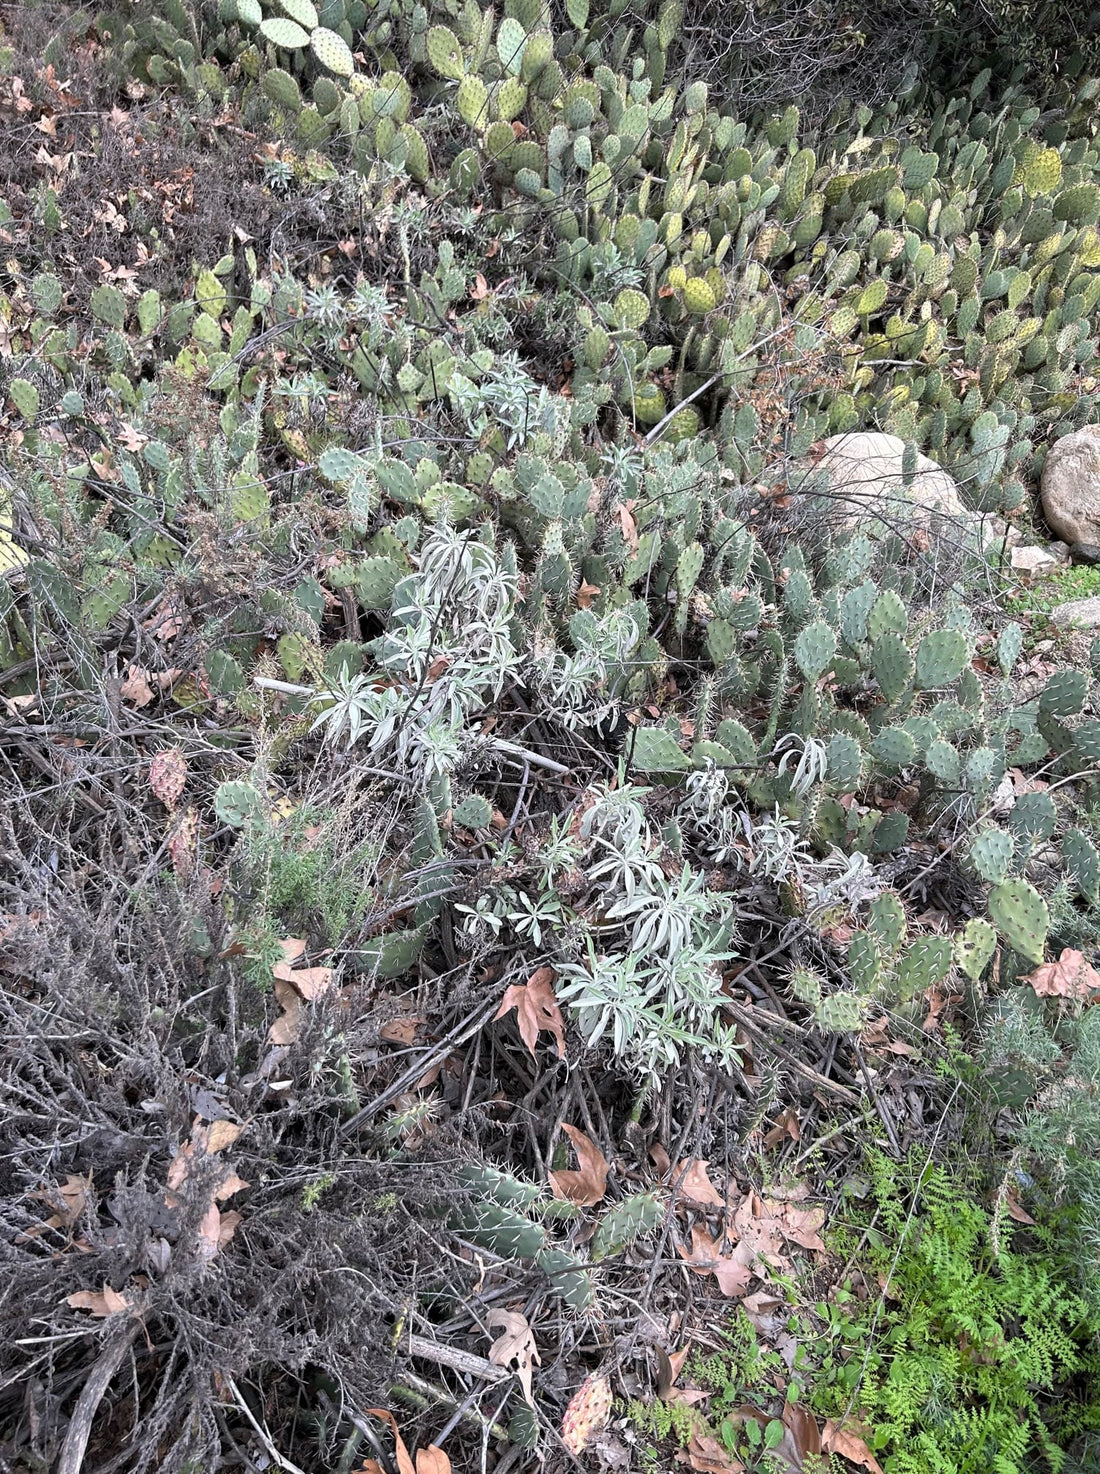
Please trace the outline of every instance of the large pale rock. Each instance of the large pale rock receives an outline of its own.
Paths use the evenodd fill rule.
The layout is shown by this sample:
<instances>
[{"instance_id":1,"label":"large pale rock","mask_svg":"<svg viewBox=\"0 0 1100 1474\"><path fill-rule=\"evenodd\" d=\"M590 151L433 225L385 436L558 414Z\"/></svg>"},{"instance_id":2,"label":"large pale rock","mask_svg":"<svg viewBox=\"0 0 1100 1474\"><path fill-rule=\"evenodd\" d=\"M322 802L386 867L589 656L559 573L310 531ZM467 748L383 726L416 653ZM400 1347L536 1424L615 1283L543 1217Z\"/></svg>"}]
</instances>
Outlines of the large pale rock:
<instances>
[{"instance_id":1,"label":"large pale rock","mask_svg":"<svg viewBox=\"0 0 1100 1474\"><path fill-rule=\"evenodd\" d=\"M1047 453L1041 480L1041 500L1046 521L1057 536L1069 544L1100 544L1100 425L1089 425L1054 442Z\"/></svg>"},{"instance_id":2,"label":"large pale rock","mask_svg":"<svg viewBox=\"0 0 1100 1474\"><path fill-rule=\"evenodd\" d=\"M1052 623L1063 627L1072 626L1082 629L1095 629L1100 627L1100 597L1088 597L1061 604L1052 609L1048 617Z\"/></svg>"},{"instance_id":3,"label":"large pale rock","mask_svg":"<svg viewBox=\"0 0 1100 1474\"><path fill-rule=\"evenodd\" d=\"M905 527L915 521L928 523L936 513L946 517L969 520L972 515L963 504L957 486L951 476L928 457L918 453L914 478L907 487L903 480L904 440L884 432L851 432L832 436L824 442L824 452L815 469L827 473L838 516L849 526L859 526L870 512L888 526Z\"/></svg>"}]
</instances>

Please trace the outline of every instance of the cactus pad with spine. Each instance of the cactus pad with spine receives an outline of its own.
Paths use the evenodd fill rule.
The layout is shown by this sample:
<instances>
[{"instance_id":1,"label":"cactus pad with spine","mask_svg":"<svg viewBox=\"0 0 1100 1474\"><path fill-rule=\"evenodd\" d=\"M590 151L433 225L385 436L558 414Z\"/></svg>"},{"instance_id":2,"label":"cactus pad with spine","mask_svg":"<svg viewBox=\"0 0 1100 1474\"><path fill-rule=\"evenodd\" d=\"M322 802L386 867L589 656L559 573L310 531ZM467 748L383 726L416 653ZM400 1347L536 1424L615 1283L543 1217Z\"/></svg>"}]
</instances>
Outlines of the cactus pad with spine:
<instances>
[{"instance_id":1,"label":"cactus pad with spine","mask_svg":"<svg viewBox=\"0 0 1100 1474\"><path fill-rule=\"evenodd\" d=\"M965 975L973 981L977 981L994 956L997 941L996 930L989 922L981 918L973 918L954 938L955 961Z\"/></svg>"},{"instance_id":2,"label":"cactus pad with spine","mask_svg":"<svg viewBox=\"0 0 1100 1474\"><path fill-rule=\"evenodd\" d=\"M608 1210L599 1221L591 1241L591 1256L594 1263L632 1246L637 1240L657 1227L664 1215L664 1204L657 1194L651 1192L637 1194L623 1199Z\"/></svg>"},{"instance_id":3,"label":"cactus pad with spine","mask_svg":"<svg viewBox=\"0 0 1100 1474\"><path fill-rule=\"evenodd\" d=\"M929 690L945 686L955 681L968 665L969 653L965 636L957 630L938 630L925 635L918 645L916 656L915 685L918 689Z\"/></svg>"},{"instance_id":4,"label":"cactus pad with spine","mask_svg":"<svg viewBox=\"0 0 1100 1474\"><path fill-rule=\"evenodd\" d=\"M284 16L266 17L258 27L263 38L278 49L293 50L307 46L309 42L309 33L294 21Z\"/></svg>"},{"instance_id":5,"label":"cactus pad with spine","mask_svg":"<svg viewBox=\"0 0 1100 1474\"><path fill-rule=\"evenodd\" d=\"M683 295L684 305L688 312L697 315L704 315L712 311L717 304L715 295L710 285L704 278L696 276L687 278L683 287Z\"/></svg>"},{"instance_id":6,"label":"cactus pad with spine","mask_svg":"<svg viewBox=\"0 0 1100 1474\"><path fill-rule=\"evenodd\" d=\"M461 80L465 71L462 50L457 38L451 30L444 26L434 26L429 31L427 37L427 53L429 62L438 75L450 80Z\"/></svg>"},{"instance_id":7,"label":"cactus pad with spine","mask_svg":"<svg viewBox=\"0 0 1100 1474\"><path fill-rule=\"evenodd\" d=\"M214 808L216 817L223 823L235 828L241 828L252 818L257 816L263 811L264 803L263 796L255 786L245 781L228 781L220 784L214 793Z\"/></svg>"},{"instance_id":8,"label":"cactus pad with spine","mask_svg":"<svg viewBox=\"0 0 1100 1474\"><path fill-rule=\"evenodd\" d=\"M310 35L310 47L318 63L334 75L349 79L355 71L354 56L349 46L339 34L332 30L318 26Z\"/></svg>"},{"instance_id":9,"label":"cactus pad with spine","mask_svg":"<svg viewBox=\"0 0 1100 1474\"><path fill-rule=\"evenodd\" d=\"M1037 964L1042 963L1049 924L1049 914L1045 901L1027 880L1016 878L1002 881L993 887L989 896L989 914L999 933L1010 946L1028 961Z\"/></svg>"}]
</instances>

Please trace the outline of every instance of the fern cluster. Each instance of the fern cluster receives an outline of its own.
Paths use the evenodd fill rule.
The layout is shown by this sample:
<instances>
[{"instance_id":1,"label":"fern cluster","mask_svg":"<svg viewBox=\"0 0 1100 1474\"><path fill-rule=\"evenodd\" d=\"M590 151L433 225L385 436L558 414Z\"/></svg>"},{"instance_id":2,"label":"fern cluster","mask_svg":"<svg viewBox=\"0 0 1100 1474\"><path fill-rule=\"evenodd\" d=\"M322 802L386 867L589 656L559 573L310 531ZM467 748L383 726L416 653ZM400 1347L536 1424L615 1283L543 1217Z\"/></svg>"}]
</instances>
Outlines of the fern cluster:
<instances>
[{"instance_id":1,"label":"fern cluster","mask_svg":"<svg viewBox=\"0 0 1100 1474\"><path fill-rule=\"evenodd\" d=\"M858 1315L841 1321L852 1361L860 1362L861 1376L850 1393L840 1379L832 1391L819 1384L814 1394L822 1412L839 1414L852 1402L873 1434L870 1440L888 1474L1023 1474L1040 1460L1055 1471L1065 1466L1065 1441L1097 1421L1100 1409L1076 1402L1067 1389L1075 1378L1081 1385L1100 1368L1093 1344L1098 1324L1055 1256L1037 1248L1014 1244L1011 1222L993 1219L953 1169L874 1156L871 1167L876 1214L867 1234L867 1266L886 1286L881 1300L861 1305Z\"/></svg>"}]
</instances>

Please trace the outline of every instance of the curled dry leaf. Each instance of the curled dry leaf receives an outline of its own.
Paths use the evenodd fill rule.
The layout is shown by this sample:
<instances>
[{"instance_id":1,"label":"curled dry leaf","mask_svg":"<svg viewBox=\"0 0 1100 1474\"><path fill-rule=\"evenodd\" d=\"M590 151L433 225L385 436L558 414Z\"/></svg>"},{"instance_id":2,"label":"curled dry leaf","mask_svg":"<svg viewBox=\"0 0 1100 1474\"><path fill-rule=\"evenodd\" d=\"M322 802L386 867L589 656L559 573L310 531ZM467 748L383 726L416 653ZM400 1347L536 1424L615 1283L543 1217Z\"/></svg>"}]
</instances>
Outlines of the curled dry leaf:
<instances>
[{"instance_id":1,"label":"curled dry leaf","mask_svg":"<svg viewBox=\"0 0 1100 1474\"><path fill-rule=\"evenodd\" d=\"M513 984L507 989L494 1019L498 1020L513 1008L517 1010L517 1019L522 1040L534 1058L537 1038L540 1030L554 1034L559 1059L564 1058L565 1050L564 1021L552 985L556 975L552 967L544 966L535 970L525 984Z\"/></svg>"},{"instance_id":2,"label":"curled dry leaf","mask_svg":"<svg viewBox=\"0 0 1100 1474\"><path fill-rule=\"evenodd\" d=\"M33 1227L20 1236L21 1239L31 1239L50 1229L74 1227L84 1213L92 1183L91 1173L86 1177L70 1174L63 1183L51 1188L40 1190L30 1195L53 1209L51 1216L42 1223Z\"/></svg>"},{"instance_id":3,"label":"curled dry leaf","mask_svg":"<svg viewBox=\"0 0 1100 1474\"><path fill-rule=\"evenodd\" d=\"M493 1342L487 1358L492 1364L513 1370L521 1385L526 1402L533 1408L532 1384L533 1368L540 1360L530 1325L522 1314L498 1308L488 1313L487 1322L490 1328L502 1327L502 1334Z\"/></svg>"},{"instance_id":4,"label":"curled dry leaf","mask_svg":"<svg viewBox=\"0 0 1100 1474\"><path fill-rule=\"evenodd\" d=\"M414 1463L400 1434L395 1418L387 1410L376 1408L367 1409L368 1414L383 1421L390 1427L394 1438L397 1474L451 1474L451 1463L444 1451L434 1444L417 1451ZM374 1459L368 1459L364 1466L365 1474L383 1474L381 1466Z\"/></svg>"},{"instance_id":5,"label":"curled dry leaf","mask_svg":"<svg viewBox=\"0 0 1100 1474\"><path fill-rule=\"evenodd\" d=\"M1082 953L1075 949L1067 948L1062 951L1058 960L1040 965L1022 980L1029 983L1038 996L1052 996L1063 997L1084 1003L1095 1000L1100 992L1100 974L1088 962Z\"/></svg>"},{"instance_id":6,"label":"curled dry leaf","mask_svg":"<svg viewBox=\"0 0 1100 1474\"><path fill-rule=\"evenodd\" d=\"M284 959L272 967L275 997L283 1011L270 1027L267 1041L275 1045L287 1045L297 1042L301 1027L301 1002L313 1001L335 988L333 968L327 967L294 968L292 964L305 954L306 940L299 938L285 938L280 943Z\"/></svg>"},{"instance_id":7,"label":"curled dry leaf","mask_svg":"<svg viewBox=\"0 0 1100 1474\"><path fill-rule=\"evenodd\" d=\"M819 1234L826 1217L824 1207L800 1208L791 1203L779 1203L763 1200L764 1211L773 1217L785 1239L807 1249L824 1252L826 1247Z\"/></svg>"},{"instance_id":8,"label":"curled dry leaf","mask_svg":"<svg viewBox=\"0 0 1100 1474\"><path fill-rule=\"evenodd\" d=\"M660 1346L655 1347L658 1361L658 1378L657 1395L662 1401L674 1400L675 1389L674 1385L681 1373L692 1344L689 1340L680 1351L672 1353L667 1352Z\"/></svg>"},{"instance_id":9,"label":"curled dry leaf","mask_svg":"<svg viewBox=\"0 0 1100 1474\"><path fill-rule=\"evenodd\" d=\"M562 1123L562 1130L571 1138L581 1167L578 1171L567 1170L551 1171L548 1175L553 1194L556 1198L568 1200L581 1207L593 1206L601 1201L606 1192L606 1180L610 1165L598 1148L582 1131L567 1123Z\"/></svg>"},{"instance_id":10,"label":"curled dry leaf","mask_svg":"<svg viewBox=\"0 0 1100 1474\"><path fill-rule=\"evenodd\" d=\"M883 1474L882 1468L868 1447L862 1435L863 1431L858 1425L845 1423L838 1424L827 1419L822 1433L821 1448L823 1453L834 1453L867 1470L872 1474Z\"/></svg>"}]
</instances>

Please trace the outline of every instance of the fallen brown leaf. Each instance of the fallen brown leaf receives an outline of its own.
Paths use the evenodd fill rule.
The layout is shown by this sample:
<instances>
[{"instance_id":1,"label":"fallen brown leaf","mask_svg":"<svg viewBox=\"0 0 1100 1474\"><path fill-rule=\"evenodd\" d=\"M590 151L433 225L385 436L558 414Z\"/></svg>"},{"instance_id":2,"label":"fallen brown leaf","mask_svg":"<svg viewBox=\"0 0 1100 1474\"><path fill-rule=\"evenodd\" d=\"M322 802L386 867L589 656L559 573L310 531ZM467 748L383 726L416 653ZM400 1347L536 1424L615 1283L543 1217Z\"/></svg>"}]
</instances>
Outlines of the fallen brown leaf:
<instances>
[{"instance_id":1,"label":"fallen brown leaf","mask_svg":"<svg viewBox=\"0 0 1100 1474\"><path fill-rule=\"evenodd\" d=\"M820 1236L820 1231L825 1221L825 1209L820 1207L801 1209L790 1203L773 1203L764 1199L765 1210L773 1214L783 1235L787 1240L807 1249L824 1252L826 1247Z\"/></svg>"},{"instance_id":2,"label":"fallen brown leaf","mask_svg":"<svg viewBox=\"0 0 1100 1474\"><path fill-rule=\"evenodd\" d=\"M680 1197L692 1203L704 1206L726 1207L725 1200L711 1182L707 1174L708 1161L704 1159L695 1158L680 1161L673 1170L670 1181L675 1190L677 1185Z\"/></svg>"},{"instance_id":3,"label":"fallen brown leaf","mask_svg":"<svg viewBox=\"0 0 1100 1474\"><path fill-rule=\"evenodd\" d=\"M690 1250L678 1244L678 1252L697 1274L713 1274L723 1295L729 1298L741 1297L747 1289L753 1273L751 1265L752 1253L740 1242L724 1254L718 1244L701 1225L692 1225L692 1244Z\"/></svg>"},{"instance_id":4,"label":"fallen brown leaf","mask_svg":"<svg viewBox=\"0 0 1100 1474\"><path fill-rule=\"evenodd\" d=\"M394 1438L398 1474L418 1474L416 1469L400 1434L396 1420L387 1410L378 1408L371 1408L366 1410L370 1416L379 1418L391 1428Z\"/></svg>"},{"instance_id":5,"label":"fallen brown leaf","mask_svg":"<svg viewBox=\"0 0 1100 1474\"><path fill-rule=\"evenodd\" d=\"M385 1042L408 1046L413 1043L419 1028L426 1020L421 1016L413 1015L393 1018L383 1024L379 1031L379 1038Z\"/></svg>"},{"instance_id":6,"label":"fallen brown leaf","mask_svg":"<svg viewBox=\"0 0 1100 1474\"><path fill-rule=\"evenodd\" d=\"M594 598L600 594L601 590L600 586L592 585L583 579L577 591L576 596L577 605L581 609L589 609Z\"/></svg>"},{"instance_id":7,"label":"fallen brown leaf","mask_svg":"<svg viewBox=\"0 0 1100 1474\"><path fill-rule=\"evenodd\" d=\"M138 708L142 708L152 702L157 694L168 690L183 674L182 668L172 668L168 671L157 673L134 664L129 664L127 678L119 685L119 694L122 700L130 702Z\"/></svg>"},{"instance_id":8,"label":"fallen brown leaf","mask_svg":"<svg viewBox=\"0 0 1100 1474\"><path fill-rule=\"evenodd\" d=\"M487 1323L490 1328L502 1327L502 1334L491 1344L487 1359L494 1365L512 1369L520 1383L526 1400L534 1408L532 1392L533 1365L539 1364L540 1360L530 1325L522 1314L498 1308L488 1314Z\"/></svg>"},{"instance_id":9,"label":"fallen brown leaf","mask_svg":"<svg viewBox=\"0 0 1100 1474\"><path fill-rule=\"evenodd\" d=\"M1082 1002L1092 1001L1100 991L1100 974L1089 963L1081 952L1071 948L1067 948L1062 951L1058 960L1041 965L1022 979L1030 984L1037 995L1063 997Z\"/></svg>"},{"instance_id":10,"label":"fallen brown leaf","mask_svg":"<svg viewBox=\"0 0 1100 1474\"><path fill-rule=\"evenodd\" d=\"M677 1461L700 1474L742 1474L746 1466L728 1453L716 1438L707 1433L693 1433L687 1446L676 1455Z\"/></svg>"},{"instance_id":11,"label":"fallen brown leaf","mask_svg":"<svg viewBox=\"0 0 1100 1474\"><path fill-rule=\"evenodd\" d=\"M73 1308L88 1310L94 1317L103 1318L125 1312L131 1308L129 1300L105 1283L102 1291L80 1291L66 1297L66 1303Z\"/></svg>"},{"instance_id":12,"label":"fallen brown leaf","mask_svg":"<svg viewBox=\"0 0 1100 1474\"><path fill-rule=\"evenodd\" d=\"M615 505L614 512L618 516L623 537L631 553L637 552L639 542L636 521L632 514L637 505L637 501L633 498Z\"/></svg>"},{"instance_id":13,"label":"fallen brown leaf","mask_svg":"<svg viewBox=\"0 0 1100 1474\"><path fill-rule=\"evenodd\" d=\"M564 1021L552 985L556 975L552 967L544 966L534 971L526 983L511 985L506 991L494 1019L498 1020L513 1008L517 1010L517 1019L522 1040L534 1058L537 1038L540 1030L554 1034L559 1060L565 1057Z\"/></svg>"},{"instance_id":14,"label":"fallen brown leaf","mask_svg":"<svg viewBox=\"0 0 1100 1474\"><path fill-rule=\"evenodd\" d=\"M573 1143L580 1166L578 1171L566 1170L552 1171L548 1174L553 1195L560 1199L566 1199L582 1207L590 1207L600 1202L606 1192L606 1180L610 1165L595 1144L577 1128L563 1121L562 1128Z\"/></svg>"},{"instance_id":15,"label":"fallen brown leaf","mask_svg":"<svg viewBox=\"0 0 1100 1474\"><path fill-rule=\"evenodd\" d=\"M54 1210L48 1219L26 1232L22 1237L31 1238L51 1228L72 1228L84 1214L91 1185L91 1173L86 1177L69 1174L64 1182L52 1188L41 1190L30 1195Z\"/></svg>"},{"instance_id":16,"label":"fallen brown leaf","mask_svg":"<svg viewBox=\"0 0 1100 1474\"><path fill-rule=\"evenodd\" d=\"M452 1465L450 1460L443 1450L434 1444L416 1451L416 1474L451 1474Z\"/></svg>"},{"instance_id":17,"label":"fallen brown leaf","mask_svg":"<svg viewBox=\"0 0 1100 1474\"><path fill-rule=\"evenodd\" d=\"M855 1464L868 1470L870 1474L883 1474L881 1467L869 1449L861 1434L863 1430L856 1425L839 1425L828 1419L822 1432L821 1449L823 1453L835 1453Z\"/></svg>"}]
</instances>

